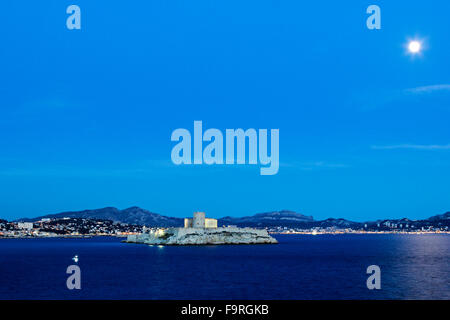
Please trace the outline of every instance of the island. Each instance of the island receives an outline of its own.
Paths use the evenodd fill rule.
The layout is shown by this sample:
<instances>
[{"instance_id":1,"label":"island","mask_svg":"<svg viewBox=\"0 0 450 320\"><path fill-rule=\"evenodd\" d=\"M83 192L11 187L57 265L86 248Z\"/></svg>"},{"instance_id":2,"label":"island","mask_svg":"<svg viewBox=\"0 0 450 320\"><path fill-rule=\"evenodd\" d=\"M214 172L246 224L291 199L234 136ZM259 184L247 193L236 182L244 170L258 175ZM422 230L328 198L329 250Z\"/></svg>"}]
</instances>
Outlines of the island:
<instances>
[{"instance_id":1,"label":"island","mask_svg":"<svg viewBox=\"0 0 450 320\"><path fill-rule=\"evenodd\" d=\"M184 228L163 228L155 230L151 230L146 229L140 234L129 235L124 242L129 243L137 243L151 245L213 245L236 244L274 244L278 243L276 239L270 236L266 229L244 228L240 228L232 226L224 227L217 227L217 219L205 218L205 212L195 212L192 220L187 217L184 221Z\"/></svg>"}]
</instances>

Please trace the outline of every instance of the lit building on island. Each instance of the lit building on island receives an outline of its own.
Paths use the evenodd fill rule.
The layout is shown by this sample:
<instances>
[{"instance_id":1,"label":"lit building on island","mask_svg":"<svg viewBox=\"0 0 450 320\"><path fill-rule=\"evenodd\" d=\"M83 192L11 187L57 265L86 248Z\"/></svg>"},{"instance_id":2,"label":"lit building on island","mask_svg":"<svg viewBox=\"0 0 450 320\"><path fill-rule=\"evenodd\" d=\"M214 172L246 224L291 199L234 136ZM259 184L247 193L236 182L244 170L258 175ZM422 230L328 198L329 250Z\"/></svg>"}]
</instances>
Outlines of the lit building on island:
<instances>
[{"instance_id":1,"label":"lit building on island","mask_svg":"<svg viewBox=\"0 0 450 320\"><path fill-rule=\"evenodd\" d=\"M129 234L124 242L131 243L140 243L150 245L213 245L236 244L273 244L278 243L277 240L269 235L266 229L243 228L233 227L218 227L218 220L214 219L206 218L204 212L194 212L193 218L184 218L184 227L176 227L144 229L142 233L138 234Z\"/></svg>"},{"instance_id":2,"label":"lit building on island","mask_svg":"<svg viewBox=\"0 0 450 320\"><path fill-rule=\"evenodd\" d=\"M194 212L193 218L185 218L184 221L184 228L217 228L217 219L205 218L205 213L203 212Z\"/></svg>"}]
</instances>

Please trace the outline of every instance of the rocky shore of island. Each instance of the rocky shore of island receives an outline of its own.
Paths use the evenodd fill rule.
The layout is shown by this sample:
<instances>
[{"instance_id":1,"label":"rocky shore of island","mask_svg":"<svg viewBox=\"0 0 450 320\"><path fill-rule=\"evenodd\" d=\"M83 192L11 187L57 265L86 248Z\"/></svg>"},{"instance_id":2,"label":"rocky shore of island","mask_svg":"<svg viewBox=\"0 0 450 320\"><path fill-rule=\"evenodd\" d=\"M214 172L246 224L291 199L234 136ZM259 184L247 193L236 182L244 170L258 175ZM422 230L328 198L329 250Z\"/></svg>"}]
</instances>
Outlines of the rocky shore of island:
<instances>
[{"instance_id":1,"label":"rocky shore of island","mask_svg":"<svg viewBox=\"0 0 450 320\"><path fill-rule=\"evenodd\" d=\"M131 243L137 243L151 245L214 245L237 244L277 244L277 240L268 234L267 230L263 229L228 227L222 227L220 228L171 228L155 230L134 235L129 235L124 242Z\"/></svg>"}]
</instances>

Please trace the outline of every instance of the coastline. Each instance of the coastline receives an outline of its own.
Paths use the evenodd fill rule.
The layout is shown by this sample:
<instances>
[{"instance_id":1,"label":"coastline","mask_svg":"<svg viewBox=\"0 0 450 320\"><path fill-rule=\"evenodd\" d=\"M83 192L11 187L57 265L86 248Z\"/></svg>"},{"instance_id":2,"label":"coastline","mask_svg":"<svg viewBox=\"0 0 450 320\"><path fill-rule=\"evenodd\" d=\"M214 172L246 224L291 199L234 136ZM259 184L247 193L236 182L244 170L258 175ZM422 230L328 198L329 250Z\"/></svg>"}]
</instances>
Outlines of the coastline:
<instances>
[{"instance_id":1,"label":"coastline","mask_svg":"<svg viewBox=\"0 0 450 320\"><path fill-rule=\"evenodd\" d=\"M450 235L450 231L440 231L442 232L435 231L429 232L425 231L417 232L395 232L391 231L367 232L356 231L350 232L318 232L316 233L308 231L309 232L268 232L268 234L279 235L309 235L313 236L320 235L363 235L367 234L374 235L393 234L402 235L432 235L443 234ZM105 237L126 238L130 234L122 235L98 234L94 234L92 235L66 235L44 236L6 236L0 235L0 240L5 239L45 239L49 238L68 239L87 239L97 237ZM122 240L121 242L126 243L133 243L126 240ZM170 244L175 246L178 244ZM192 244L195 245L202 245L200 244ZM240 242L235 244L241 244Z\"/></svg>"},{"instance_id":2,"label":"coastline","mask_svg":"<svg viewBox=\"0 0 450 320\"><path fill-rule=\"evenodd\" d=\"M341 232L310 232L312 231L300 232L297 231L293 232L269 232L269 234L273 234L294 235L302 234L305 235L318 235L325 234L329 235L338 234L414 234L418 235L423 234L450 234L450 231L417 231L418 232L413 231L409 232L403 231L404 232L388 231L363 231Z\"/></svg>"}]
</instances>

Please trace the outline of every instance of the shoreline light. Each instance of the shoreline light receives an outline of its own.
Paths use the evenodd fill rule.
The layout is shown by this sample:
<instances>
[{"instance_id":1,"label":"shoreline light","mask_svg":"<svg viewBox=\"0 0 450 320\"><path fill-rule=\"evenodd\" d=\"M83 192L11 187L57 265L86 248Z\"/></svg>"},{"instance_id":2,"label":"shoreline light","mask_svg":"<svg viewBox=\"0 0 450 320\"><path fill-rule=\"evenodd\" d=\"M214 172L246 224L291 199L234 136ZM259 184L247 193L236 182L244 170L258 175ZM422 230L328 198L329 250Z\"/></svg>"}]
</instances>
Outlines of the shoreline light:
<instances>
[{"instance_id":1,"label":"shoreline light","mask_svg":"<svg viewBox=\"0 0 450 320\"><path fill-rule=\"evenodd\" d=\"M420 52L421 48L421 43L419 41L413 40L415 41L410 41L408 46L408 50L412 53L416 53Z\"/></svg>"}]
</instances>

